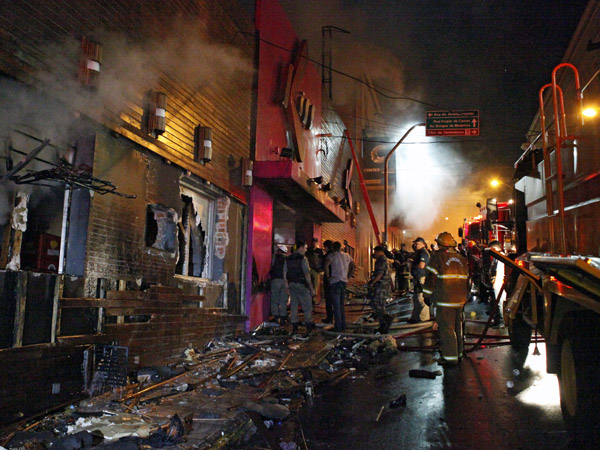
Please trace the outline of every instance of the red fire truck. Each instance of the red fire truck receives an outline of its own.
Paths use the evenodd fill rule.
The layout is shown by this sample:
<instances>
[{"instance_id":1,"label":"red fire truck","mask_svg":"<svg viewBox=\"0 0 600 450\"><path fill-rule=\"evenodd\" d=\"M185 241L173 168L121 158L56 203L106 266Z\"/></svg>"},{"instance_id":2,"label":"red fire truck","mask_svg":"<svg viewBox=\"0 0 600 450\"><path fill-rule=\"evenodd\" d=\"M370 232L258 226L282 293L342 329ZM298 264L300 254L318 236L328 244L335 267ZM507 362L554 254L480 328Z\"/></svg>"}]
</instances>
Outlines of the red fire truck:
<instances>
[{"instance_id":1,"label":"red fire truck","mask_svg":"<svg viewBox=\"0 0 600 450\"><path fill-rule=\"evenodd\" d=\"M485 207L479 203L477 204L480 209L480 214L469 219L465 219L463 229L459 230L459 234L467 245L470 244L487 245L493 241L498 241L505 252L510 252L513 248L513 231L514 225L512 209L513 201L503 202L498 202L496 198L487 199Z\"/></svg>"},{"instance_id":2,"label":"red fire truck","mask_svg":"<svg viewBox=\"0 0 600 450\"><path fill-rule=\"evenodd\" d=\"M513 271L518 274L504 307L504 319L509 328L513 348L528 349L533 329L543 334L546 343L547 371L558 375L563 420L576 439L596 440L600 432L600 222L600 127L597 121L584 123L582 96L577 69L573 65L563 63L555 68L552 75L553 82L543 87L539 92L541 133L516 163L516 220L520 247L524 252ZM574 98L568 115L565 111L563 92L556 82L556 72L563 69L573 70L575 82L571 90ZM552 127L547 126L549 111L554 116ZM507 264L512 263L498 253L493 255ZM546 108L544 102L548 103L548 96L552 101L552 107ZM569 122L566 118L577 118Z\"/></svg>"},{"instance_id":3,"label":"red fire truck","mask_svg":"<svg viewBox=\"0 0 600 450\"><path fill-rule=\"evenodd\" d=\"M506 253L513 252L517 249L513 246L514 238L513 201L499 202L494 197L486 200L486 205L477 204L480 210L480 215L465 220L462 228L458 230L459 237L463 237L463 245L467 248L469 267L470 293L485 301L493 300L493 298L486 298L495 292L490 288L493 281L489 279L490 253L482 251L492 242L496 241L500 244L500 248Z\"/></svg>"}]
</instances>

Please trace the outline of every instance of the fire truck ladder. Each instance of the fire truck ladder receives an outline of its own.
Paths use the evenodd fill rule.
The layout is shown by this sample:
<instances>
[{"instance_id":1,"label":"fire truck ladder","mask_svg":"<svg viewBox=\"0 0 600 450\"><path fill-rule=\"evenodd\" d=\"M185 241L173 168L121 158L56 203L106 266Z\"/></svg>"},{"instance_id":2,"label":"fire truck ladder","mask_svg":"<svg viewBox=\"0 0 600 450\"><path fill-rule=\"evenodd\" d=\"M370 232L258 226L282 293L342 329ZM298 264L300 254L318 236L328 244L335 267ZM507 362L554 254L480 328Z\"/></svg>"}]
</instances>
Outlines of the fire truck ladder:
<instances>
[{"instance_id":1,"label":"fire truck ladder","mask_svg":"<svg viewBox=\"0 0 600 450\"><path fill-rule=\"evenodd\" d=\"M565 141L575 139L575 137L567 134L566 118L563 93L556 80L556 74L558 70L564 67L572 69L575 77L576 98L580 105L580 115L581 125L583 125L583 104L580 86L579 74L575 66L569 63L563 63L556 66L552 73L552 82L541 87L539 92L540 114L540 120L542 131L542 138L544 165L544 179L546 198L547 215L549 220L550 234L553 242L555 235L554 223L551 218L554 214L554 196L551 182L556 178L558 206L558 215L560 242L560 254L566 254L565 212L564 197L564 185L562 161L562 151ZM546 121L543 95L545 89L552 87L555 142L555 173L552 175L552 164L550 158L548 146L548 137L546 131Z\"/></svg>"}]
</instances>

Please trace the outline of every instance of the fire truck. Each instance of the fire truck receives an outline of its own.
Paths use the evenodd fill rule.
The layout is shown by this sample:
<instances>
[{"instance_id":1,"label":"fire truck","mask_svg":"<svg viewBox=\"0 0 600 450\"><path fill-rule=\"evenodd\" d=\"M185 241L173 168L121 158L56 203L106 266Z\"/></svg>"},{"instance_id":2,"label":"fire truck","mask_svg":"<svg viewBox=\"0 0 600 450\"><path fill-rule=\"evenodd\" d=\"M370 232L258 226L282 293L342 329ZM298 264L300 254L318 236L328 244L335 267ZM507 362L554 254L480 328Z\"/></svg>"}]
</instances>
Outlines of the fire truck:
<instances>
[{"instance_id":1,"label":"fire truck","mask_svg":"<svg viewBox=\"0 0 600 450\"><path fill-rule=\"evenodd\" d=\"M507 252L511 251L513 240L513 228L514 224L512 211L513 199L506 202L498 202L496 198L487 199L485 207L478 203L477 205L480 209L480 215L464 220L463 230L459 230L459 235L467 243L486 245L492 241L496 241L500 242L502 248Z\"/></svg>"},{"instance_id":2,"label":"fire truck","mask_svg":"<svg viewBox=\"0 0 600 450\"><path fill-rule=\"evenodd\" d=\"M518 243L523 253L514 263L499 252L493 252L494 256L511 266L514 278L504 309L504 319L508 327L513 347L526 352L534 329L546 339L547 371L558 375L562 415L567 428L575 438L597 439L600 432L600 171L600 127L597 120L584 122L582 95L577 68L570 64L564 63L557 66L552 73L552 81L539 91L541 132L516 163L515 203ZM556 72L570 70L574 79L572 102L565 102L563 91L557 82ZM565 111L565 103L572 108Z\"/></svg>"},{"instance_id":3,"label":"fire truck","mask_svg":"<svg viewBox=\"0 0 600 450\"><path fill-rule=\"evenodd\" d=\"M513 252L517 249L513 246L514 238L513 201L498 202L496 198L491 198L486 201L485 207L478 203L479 215L465 220L462 228L458 230L459 237L463 238L463 244L468 250L469 276L470 285L469 292L483 300L488 300L486 295L493 294L493 290L489 289L491 280L486 279L488 272L485 267L492 261L488 261L491 257L488 252L484 252L491 242L496 241L500 244L500 248L506 253Z\"/></svg>"}]
</instances>

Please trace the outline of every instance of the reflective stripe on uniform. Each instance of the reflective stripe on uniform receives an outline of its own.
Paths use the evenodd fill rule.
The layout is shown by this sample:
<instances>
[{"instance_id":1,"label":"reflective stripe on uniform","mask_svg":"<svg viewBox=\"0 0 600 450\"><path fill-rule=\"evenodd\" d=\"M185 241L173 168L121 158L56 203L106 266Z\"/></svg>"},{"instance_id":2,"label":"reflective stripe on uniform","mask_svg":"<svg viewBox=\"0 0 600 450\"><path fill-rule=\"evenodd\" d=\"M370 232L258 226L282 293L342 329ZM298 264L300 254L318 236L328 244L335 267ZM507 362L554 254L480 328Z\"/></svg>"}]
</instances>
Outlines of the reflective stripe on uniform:
<instances>
[{"instance_id":1,"label":"reflective stripe on uniform","mask_svg":"<svg viewBox=\"0 0 600 450\"><path fill-rule=\"evenodd\" d=\"M428 266L426 266L425 269L428 270L433 273L437 275L438 275L438 271L432 267Z\"/></svg>"},{"instance_id":2,"label":"reflective stripe on uniform","mask_svg":"<svg viewBox=\"0 0 600 450\"><path fill-rule=\"evenodd\" d=\"M423 290L423 293L431 295L433 293L432 291L425 288L421 289Z\"/></svg>"},{"instance_id":3,"label":"reflective stripe on uniform","mask_svg":"<svg viewBox=\"0 0 600 450\"><path fill-rule=\"evenodd\" d=\"M450 274L446 275L439 275L437 276L441 279L467 279L468 277L468 275L456 274Z\"/></svg>"},{"instance_id":4,"label":"reflective stripe on uniform","mask_svg":"<svg viewBox=\"0 0 600 450\"><path fill-rule=\"evenodd\" d=\"M436 306L448 307L459 308L459 307L462 308L464 304L460 303L450 303L436 302Z\"/></svg>"},{"instance_id":5,"label":"reflective stripe on uniform","mask_svg":"<svg viewBox=\"0 0 600 450\"><path fill-rule=\"evenodd\" d=\"M447 361L456 361L460 358L457 356L442 356L443 359Z\"/></svg>"}]
</instances>

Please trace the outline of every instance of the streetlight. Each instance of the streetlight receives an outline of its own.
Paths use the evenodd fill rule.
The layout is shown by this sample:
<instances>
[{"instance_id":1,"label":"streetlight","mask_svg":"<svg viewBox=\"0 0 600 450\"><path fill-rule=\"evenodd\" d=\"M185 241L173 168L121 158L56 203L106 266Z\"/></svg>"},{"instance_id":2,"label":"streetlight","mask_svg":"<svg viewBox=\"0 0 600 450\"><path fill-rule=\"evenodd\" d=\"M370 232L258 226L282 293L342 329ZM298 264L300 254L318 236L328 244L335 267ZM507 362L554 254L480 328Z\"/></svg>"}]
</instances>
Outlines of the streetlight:
<instances>
[{"instance_id":1,"label":"streetlight","mask_svg":"<svg viewBox=\"0 0 600 450\"><path fill-rule=\"evenodd\" d=\"M501 187L509 190L510 192L511 198L513 194L513 187L508 185L505 183L497 179L492 179L491 181L490 179L490 184L493 188L497 188ZM509 205L513 203L512 197L509 201ZM496 199L493 200L496 201Z\"/></svg>"}]
</instances>

